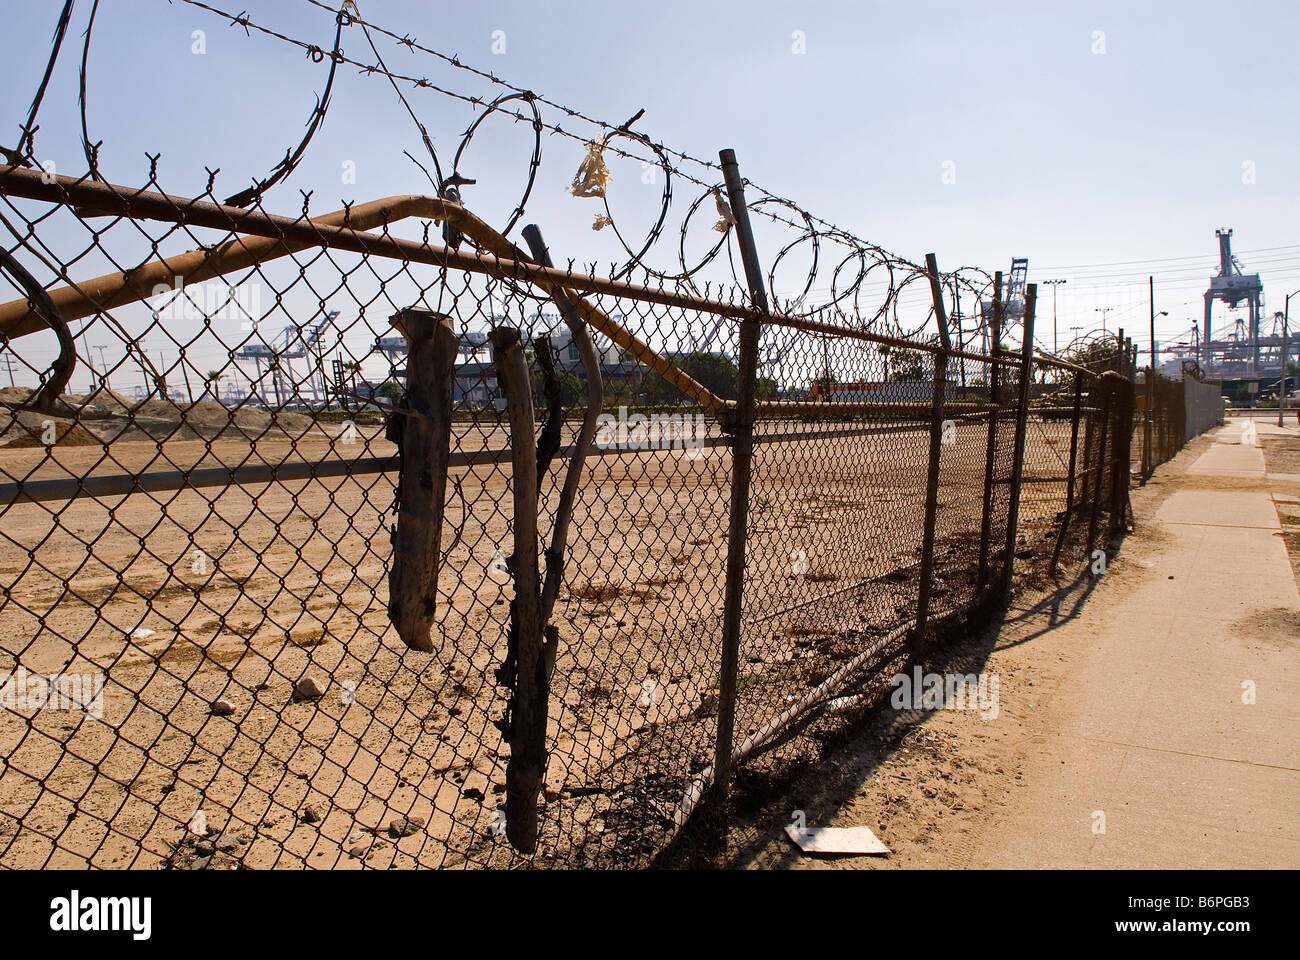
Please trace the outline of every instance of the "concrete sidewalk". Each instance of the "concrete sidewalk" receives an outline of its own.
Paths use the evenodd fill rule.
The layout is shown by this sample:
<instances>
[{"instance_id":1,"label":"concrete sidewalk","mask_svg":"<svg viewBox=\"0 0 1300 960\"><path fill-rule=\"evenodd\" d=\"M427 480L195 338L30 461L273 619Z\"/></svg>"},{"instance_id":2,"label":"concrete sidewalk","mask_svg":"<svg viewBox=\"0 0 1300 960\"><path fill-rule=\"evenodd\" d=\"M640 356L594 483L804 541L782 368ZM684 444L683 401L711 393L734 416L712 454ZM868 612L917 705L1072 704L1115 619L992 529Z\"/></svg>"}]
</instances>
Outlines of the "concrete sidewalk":
<instances>
[{"instance_id":1,"label":"concrete sidewalk","mask_svg":"<svg viewBox=\"0 0 1300 960\"><path fill-rule=\"evenodd\" d=\"M972 840L966 865L977 867L1211 868L1300 867L1300 599L1269 489L1262 452L1235 422L1214 432L1212 445L1190 467L1164 467L1155 480L1174 490L1148 517L1141 510L1157 496L1135 498L1139 532L1130 538L1078 615L1032 639L1035 657L1056 655L1070 665L1037 690L1024 741L1017 746L1021 782ZM1036 633L1046 626L1029 617L1019 627ZM1255 423L1259 435L1281 432L1274 424Z\"/></svg>"}]
</instances>

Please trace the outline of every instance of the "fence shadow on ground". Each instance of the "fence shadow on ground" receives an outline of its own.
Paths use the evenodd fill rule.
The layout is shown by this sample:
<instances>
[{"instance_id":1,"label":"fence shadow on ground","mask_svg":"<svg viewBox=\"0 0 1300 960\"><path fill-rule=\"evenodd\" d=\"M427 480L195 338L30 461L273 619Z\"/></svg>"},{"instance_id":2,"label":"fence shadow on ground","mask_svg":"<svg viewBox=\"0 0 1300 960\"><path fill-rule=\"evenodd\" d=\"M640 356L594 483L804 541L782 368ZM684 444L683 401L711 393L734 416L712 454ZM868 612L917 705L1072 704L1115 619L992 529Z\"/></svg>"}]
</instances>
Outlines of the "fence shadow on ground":
<instances>
[{"instance_id":1,"label":"fence shadow on ground","mask_svg":"<svg viewBox=\"0 0 1300 960\"><path fill-rule=\"evenodd\" d=\"M933 673L983 673L993 652L1031 643L1080 616L1099 582L1090 562L1053 581L1043 563L1025 571L1019 590L1033 598L1028 607L1014 601L981 628L972 630L970 621L949 624L949 631L920 656L903 651L863 689L864 704L839 716L839 721L813 738L818 746L817 753L776 773L747 769L737 771L725 816L714 810L703 810L652 863L655 868L742 869L759 866L765 869L787 869L804 856L783 834L793 808L802 809L809 823L830 823L848 796L857 796L910 736L925 726L933 711L895 708L890 702L891 687L883 678L918 667ZM855 776L843 781L827 776L827 768L840 769L851 762ZM821 718L810 716L791 737L801 736ZM1112 541L1109 556L1114 557L1122 547L1122 537Z\"/></svg>"}]
</instances>

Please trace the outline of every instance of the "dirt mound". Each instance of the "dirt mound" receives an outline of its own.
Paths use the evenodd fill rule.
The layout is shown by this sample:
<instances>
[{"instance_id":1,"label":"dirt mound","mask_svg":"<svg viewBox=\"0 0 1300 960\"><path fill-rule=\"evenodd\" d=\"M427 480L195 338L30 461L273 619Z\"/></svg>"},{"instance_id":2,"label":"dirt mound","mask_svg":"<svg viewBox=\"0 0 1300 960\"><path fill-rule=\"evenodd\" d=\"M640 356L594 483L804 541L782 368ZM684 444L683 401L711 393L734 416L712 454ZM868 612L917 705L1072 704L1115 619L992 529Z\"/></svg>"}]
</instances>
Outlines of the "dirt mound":
<instances>
[{"instance_id":1,"label":"dirt mound","mask_svg":"<svg viewBox=\"0 0 1300 960\"><path fill-rule=\"evenodd\" d=\"M102 407L110 416L125 416L134 406L134 402L119 394L106 388L101 388L89 394L65 394L61 399L73 409L88 406Z\"/></svg>"},{"instance_id":2,"label":"dirt mound","mask_svg":"<svg viewBox=\"0 0 1300 960\"><path fill-rule=\"evenodd\" d=\"M298 437L316 426L316 421L310 416L288 412L279 412L272 415L274 427L293 437Z\"/></svg>"},{"instance_id":3,"label":"dirt mound","mask_svg":"<svg viewBox=\"0 0 1300 960\"><path fill-rule=\"evenodd\" d=\"M172 420L142 418L137 420L117 418L96 425L103 437L114 442L125 442L142 441L151 442L200 440L205 439L204 435L182 423Z\"/></svg>"},{"instance_id":4,"label":"dirt mound","mask_svg":"<svg viewBox=\"0 0 1300 960\"><path fill-rule=\"evenodd\" d=\"M130 409L129 403L119 395L107 390L101 389L92 394L65 394L56 399L53 412L56 416L75 419L103 419L108 417L125 415ZM25 387L0 387L0 404L12 409L24 406L29 402L36 391Z\"/></svg>"},{"instance_id":5,"label":"dirt mound","mask_svg":"<svg viewBox=\"0 0 1300 960\"><path fill-rule=\"evenodd\" d=\"M11 415L0 432L0 443L6 448L36 448L55 445L64 446L78 446L101 445L105 442L94 433L82 426L69 420L31 411L19 411ZM53 426L53 433L48 429Z\"/></svg>"},{"instance_id":6,"label":"dirt mound","mask_svg":"<svg viewBox=\"0 0 1300 960\"><path fill-rule=\"evenodd\" d=\"M184 419L190 426L205 432L213 430L221 431L232 426L245 433L256 435L263 433L272 428L272 416L264 410L248 407L228 408L218 402L204 401L195 404L183 412Z\"/></svg>"},{"instance_id":7,"label":"dirt mound","mask_svg":"<svg viewBox=\"0 0 1300 960\"><path fill-rule=\"evenodd\" d=\"M179 405L168 399L151 398L135 408L132 414L134 424L156 438L191 439L195 438L216 439L255 439L279 432L298 437L316 424L310 416L285 412L272 412L249 406L229 407L215 401L201 401L188 406Z\"/></svg>"},{"instance_id":8,"label":"dirt mound","mask_svg":"<svg viewBox=\"0 0 1300 960\"><path fill-rule=\"evenodd\" d=\"M0 421L0 444L41 446L42 421L55 418L60 424L58 442L66 444L98 444L106 441L213 440L244 440L298 438L318 427L311 416L283 411L273 412L250 406L229 407L213 400L204 400L189 405L179 404L169 398L155 396L137 403L105 388L86 394L66 394L59 398L51 415L17 408L30 401L33 391L25 387L0 388L0 414L7 406L11 418L7 424ZM6 444L7 428L15 423L14 416L29 426L21 434L30 434L22 444L15 443L17 433ZM94 421L92 430L79 424L85 421ZM68 432L67 428L75 420L78 424L76 430Z\"/></svg>"}]
</instances>

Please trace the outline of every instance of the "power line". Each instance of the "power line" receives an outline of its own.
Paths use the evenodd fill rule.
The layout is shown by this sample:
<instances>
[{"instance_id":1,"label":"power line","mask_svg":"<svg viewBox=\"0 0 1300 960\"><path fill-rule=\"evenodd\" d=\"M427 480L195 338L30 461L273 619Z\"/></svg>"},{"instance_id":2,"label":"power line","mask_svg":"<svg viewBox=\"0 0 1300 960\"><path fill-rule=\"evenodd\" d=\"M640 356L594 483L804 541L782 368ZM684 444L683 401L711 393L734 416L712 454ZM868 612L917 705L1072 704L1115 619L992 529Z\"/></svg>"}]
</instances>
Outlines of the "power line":
<instances>
[{"instance_id":1,"label":"power line","mask_svg":"<svg viewBox=\"0 0 1300 960\"><path fill-rule=\"evenodd\" d=\"M1213 254L1197 254L1193 255L1159 258L1153 258L1106 262L1045 267L1035 267L1035 269L1047 272L1061 272L1080 269L1090 269L1096 267L1128 266L1133 265L1206 259L1218 260ZM1251 254L1268 253L1283 250L1300 250L1300 245L1285 245L1274 247L1249 249L1243 249L1236 252L1240 256L1247 256Z\"/></svg>"}]
</instances>

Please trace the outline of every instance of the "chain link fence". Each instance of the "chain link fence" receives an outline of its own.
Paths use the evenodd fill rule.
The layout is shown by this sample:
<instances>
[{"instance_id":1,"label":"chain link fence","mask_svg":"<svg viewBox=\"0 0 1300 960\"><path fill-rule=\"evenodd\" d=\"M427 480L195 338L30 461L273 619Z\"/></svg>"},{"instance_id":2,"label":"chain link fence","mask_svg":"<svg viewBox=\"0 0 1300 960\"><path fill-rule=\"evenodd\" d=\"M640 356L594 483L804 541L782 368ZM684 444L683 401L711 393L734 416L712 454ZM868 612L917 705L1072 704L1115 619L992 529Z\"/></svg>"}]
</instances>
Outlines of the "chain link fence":
<instances>
[{"instance_id":1,"label":"chain link fence","mask_svg":"<svg viewBox=\"0 0 1300 960\"><path fill-rule=\"evenodd\" d=\"M234 16L231 23L331 62L320 121L340 62L401 89L430 92L481 108L455 159L489 115L526 121L538 136L523 201L500 229L474 216L428 143L435 192L351 204L327 214L288 211L264 198L307 148L317 124L278 170L237 195L171 196L161 185L156 156L141 188L110 184L87 137L87 175L60 176L35 161L36 98L14 163L0 167L0 329L10 387L0 389L0 859L3 867L296 868L639 866L653 864L700 814L726 812L726 788L741 773L810 762L798 732L814 722L850 722L900 662L992 618L1010 593L1016 564L1050 556L1054 572L1077 568L1124 529L1134 424L1132 345L1109 337L1062 361L1033 350L1034 289L969 269L948 273L890 255L742 179L726 150L717 165L669 150L638 133L565 109L566 123L591 125L574 195L604 199L604 152L657 166L668 180L700 189L681 226L680 273L647 265L666 213L641 243L616 234L627 259L604 273L555 265L535 225L510 241L536 178L542 131L576 137L541 117L548 100L516 87L490 102L387 70L376 44L384 39L461 72L471 68L359 18L355 7L315 4L335 25L333 52ZM777 270L801 244L814 250L801 295L780 299ZM1173 453L1182 408L1159 402L1157 459ZM781 246L759 247L750 218L802 231ZM348 60L338 37L363 29L375 62ZM689 226L715 208L718 231L688 254Z\"/></svg>"},{"instance_id":2,"label":"chain link fence","mask_svg":"<svg viewBox=\"0 0 1300 960\"><path fill-rule=\"evenodd\" d=\"M1190 364L1182 378L1175 380L1158 373L1146 373L1151 383L1139 383L1137 390L1138 413L1135 442L1141 444L1143 473L1148 476L1151 470L1175 456L1190 440L1212 428L1223 420L1224 415L1221 384L1205 381L1195 367ZM1146 417L1148 406L1152 415Z\"/></svg>"},{"instance_id":3,"label":"chain link fence","mask_svg":"<svg viewBox=\"0 0 1300 960\"><path fill-rule=\"evenodd\" d=\"M237 235L198 247L222 294L193 280L146 303L133 300L151 266L178 269L158 252L113 278L14 289L0 311L13 364L74 317L86 317L62 393L8 388L0 461L7 691L0 787L5 865L328 867L648 863L716 787L719 744L740 764L875 676L927 628L1004 595L1010 562L1028 539L1049 541L1082 520L1091 542L1116 523L1130 381L1002 350L994 357L872 334L820 320L759 319L737 292L727 301L570 274L551 310L539 303L538 286L509 277L527 265L478 256L475 270L431 266L428 280L383 228L360 254L331 246L345 231L283 256L225 269ZM56 276L85 278L92 263L128 263L128 240L154 247L173 228L200 244L200 205L158 200L149 220L117 215L106 229L90 210L156 197L11 170L0 174L8 219ZM424 645L402 638L392 591L400 510L442 500ZM414 396L417 320L443 324L453 337L444 372L444 471L406 489L411 421L438 419ZM521 525L534 538L534 586L559 518L567 516L561 586L541 638L551 658L529 677L502 667L520 663ZM520 750L519 689L531 680L542 690L543 759L530 855L509 834L510 763ZM762 367L749 351L751 452L747 482L736 471L743 326L783 345ZM724 319L712 350L663 356L646 344ZM603 402L568 506L563 489L582 437L591 380L599 380ZM518 330L527 394L510 397L500 330ZM734 497L746 499L741 576L728 572ZM581 312L623 342L595 334L588 359L563 319ZM46 241L59 219L84 231L79 258ZM311 317L291 314L284 304L296 286L320 292ZM728 591L739 597L733 658L726 657ZM521 453L536 456L531 491L513 484ZM174 344L176 361L149 361L150 338ZM129 370L141 380L134 397L108 388ZM520 434L514 412L534 406L536 430ZM222 211L252 229L259 213ZM451 256L425 243L429 261ZM357 374L384 366L377 383Z\"/></svg>"}]
</instances>

